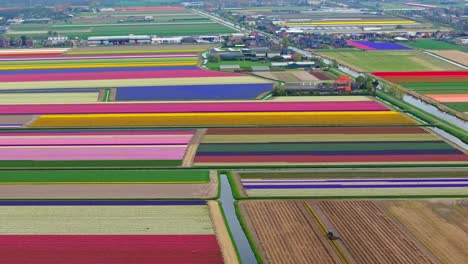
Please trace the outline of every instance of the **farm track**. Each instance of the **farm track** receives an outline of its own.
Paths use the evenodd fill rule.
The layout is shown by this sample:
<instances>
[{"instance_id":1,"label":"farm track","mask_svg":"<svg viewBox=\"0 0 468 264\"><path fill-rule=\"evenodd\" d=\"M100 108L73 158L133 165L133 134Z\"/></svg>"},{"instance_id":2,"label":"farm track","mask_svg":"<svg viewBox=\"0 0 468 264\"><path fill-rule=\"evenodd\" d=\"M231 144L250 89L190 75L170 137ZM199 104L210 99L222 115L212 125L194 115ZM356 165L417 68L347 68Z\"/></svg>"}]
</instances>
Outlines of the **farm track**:
<instances>
[{"instance_id":1,"label":"farm track","mask_svg":"<svg viewBox=\"0 0 468 264\"><path fill-rule=\"evenodd\" d=\"M207 129L198 129L192 138L189 144L188 145L185 155L182 162L182 167L191 167L195 158L197 151L198 148L203 138L207 131Z\"/></svg>"},{"instance_id":2,"label":"farm track","mask_svg":"<svg viewBox=\"0 0 468 264\"><path fill-rule=\"evenodd\" d=\"M305 201L250 201L248 202L241 202L240 205L244 210L256 235L258 245L262 250L265 263L341 263L338 257L326 240L319 228L306 210Z\"/></svg>"},{"instance_id":3,"label":"farm track","mask_svg":"<svg viewBox=\"0 0 468 264\"><path fill-rule=\"evenodd\" d=\"M431 254L410 235L400 228L396 222L389 217L372 201L321 201L318 205L340 234L340 238L351 254L357 263L439 263Z\"/></svg>"},{"instance_id":4,"label":"farm track","mask_svg":"<svg viewBox=\"0 0 468 264\"><path fill-rule=\"evenodd\" d=\"M220 206L218 202L212 201L207 201L209 207L211 219L213 223L216 235L221 251L223 258L225 264L240 264L237 256L236 251L228 231L224 220L222 214Z\"/></svg>"}]
</instances>

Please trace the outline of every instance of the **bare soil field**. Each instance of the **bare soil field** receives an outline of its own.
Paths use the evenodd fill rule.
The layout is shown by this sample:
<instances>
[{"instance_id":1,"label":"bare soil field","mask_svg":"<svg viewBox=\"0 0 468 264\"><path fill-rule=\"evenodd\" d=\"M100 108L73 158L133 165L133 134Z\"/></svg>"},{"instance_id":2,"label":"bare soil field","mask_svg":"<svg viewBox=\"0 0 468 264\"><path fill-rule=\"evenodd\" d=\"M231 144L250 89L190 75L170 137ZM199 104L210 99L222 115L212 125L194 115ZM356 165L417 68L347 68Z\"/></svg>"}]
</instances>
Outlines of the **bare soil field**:
<instances>
[{"instance_id":1,"label":"bare soil field","mask_svg":"<svg viewBox=\"0 0 468 264\"><path fill-rule=\"evenodd\" d=\"M327 219L338 233L339 239L357 263L386 263L390 264L399 263L439 263L429 251L412 235L402 226L396 221L385 213L377 204L372 201L329 201L311 202L316 203Z\"/></svg>"},{"instance_id":2,"label":"bare soil field","mask_svg":"<svg viewBox=\"0 0 468 264\"><path fill-rule=\"evenodd\" d=\"M455 50L439 50L435 51L432 51L430 52L440 56L452 61L468 66L468 53L466 52Z\"/></svg>"},{"instance_id":3,"label":"bare soil field","mask_svg":"<svg viewBox=\"0 0 468 264\"><path fill-rule=\"evenodd\" d=\"M381 203L386 210L407 228L443 263L451 263L455 264L462 263L468 263L468 200L444 200L433 200L421 201L417 200L391 201L381 201Z\"/></svg>"},{"instance_id":4,"label":"bare soil field","mask_svg":"<svg viewBox=\"0 0 468 264\"><path fill-rule=\"evenodd\" d=\"M38 116L35 115L1 115L0 118L0 125L23 125L33 120Z\"/></svg>"},{"instance_id":5,"label":"bare soil field","mask_svg":"<svg viewBox=\"0 0 468 264\"><path fill-rule=\"evenodd\" d=\"M304 71L293 71L292 74L298 78L301 82L315 81L320 80L313 75L308 72Z\"/></svg>"},{"instance_id":6,"label":"bare soil field","mask_svg":"<svg viewBox=\"0 0 468 264\"><path fill-rule=\"evenodd\" d=\"M305 201L285 201L274 200L270 201L243 201L239 203L242 214L246 220L249 230L256 241L261 253L264 263L336 263L341 263L336 253L327 240L320 228L311 215L307 211Z\"/></svg>"},{"instance_id":7,"label":"bare soil field","mask_svg":"<svg viewBox=\"0 0 468 264\"><path fill-rule=\"evenodd\" d=\"M256 72L255 74L259 76L284 82L293 82L291 83L299 82L303 82L318 81L319 79L305 71L286 71L282 72Z\"/></svg>"},{"instance_id":8,"label":"bare soil field","mask_svg":"<svg viewBox=\"0 0 468 264\"><path fill-rule=\"evenodd\" d=\"M310 73L312 75L319 80L334 80L337 78L334 75L327 72L321 71L314 71Z\"/></svg>"}]
</instances>

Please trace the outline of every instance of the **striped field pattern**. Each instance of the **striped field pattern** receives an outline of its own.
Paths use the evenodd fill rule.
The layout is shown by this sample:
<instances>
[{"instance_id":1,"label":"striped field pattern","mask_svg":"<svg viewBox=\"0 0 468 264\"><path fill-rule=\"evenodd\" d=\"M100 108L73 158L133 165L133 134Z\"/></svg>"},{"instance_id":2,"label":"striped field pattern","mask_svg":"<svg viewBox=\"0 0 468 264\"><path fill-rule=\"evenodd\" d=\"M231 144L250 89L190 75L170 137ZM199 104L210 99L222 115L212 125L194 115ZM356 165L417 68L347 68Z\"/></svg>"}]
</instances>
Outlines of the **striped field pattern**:
<instances>
[{"instance_id":1,"label":"striped field pattern","mask_svg":"<svg viewBox=\"0 0 468 264\"><path fill-rule=\"evenodd\" d=\"M467 193L468 189L468 178L392 178L380 179L370 178L348 179L344 178L332 179L277 179L273 180L257 179L242 179L242 183L243 187L249 196L312 196L316 197L337 196L344 196L355 197L364 196L381 197L410 195L414 196L429 195L462 195Z\"/></svg>"},{"instance_id":2,"label":"striped field pattern","mask_svg":"<svg viewBox=\"0 0 468 264\"><path fill-rule=\"evenodd\" d=\"M43 53L18 53L8 54L0 58L0 101L9 104L16 102L34 103L38 101L55 103L54 99L46 99L47 95L37 95L32 97L29 93L34 93L34 90L40 90L46 93L54 93L57 100L63 97L63 103L71 102L82 102L77 98L82 97L82 101L92 102L88 94L80 94L88 89L95 89L102 93L107 89L116 89L113 98L105 97L104 100L131 101L176 100L210 100L214 99L229 100L253 99L272 90L274 84L265 80L240 74L211 71L197 67L199 59L198 53L203 51L196 48L188 49L181 48L179 51L166 49L157 50L112 50L107 53L103 51L70 52L65 55ZM68 99L74 96L68 93L64 89L73 90L77 95L76 99ZM13 93L18 93L18 90L24 90L24 95L12 96L6 94Z\"/></svg>"},{"instance_id":3,"label":"striped field pattern","mask_svg":"<svg viewBox=\"0 0 468 264\"><path fill-rule=\"evenodd\" d=\"M362 41L347 41L347 44L364 50L410 50L411 48L397 44L393 43L385 42Z\"/></svg>"},{"instance_id":4,"label":"striped field pattern","mask_svg":"<svg viewBox=\"0 0 468 264\"><path fill-rule=\"evenodd\" d=\"M418 127L395 127L341 127L275 128L239 128L235 129L223 128L215 128L209 129L199 146L195 160L195 166L218 166L222 165L245 166L267 165L271 166L292 165L315 165L364 164L436 164L440 163L449 164L467 164L468 156L464 153L423 129Z\"/></svg>"},{"instance_id":5,"label":"striped field pattern","mask_svg":"<svg viewBox=\"0 0 468 264\"><path fill-rule=\"evenodd\" d=\"M184 156L188 145L194 133L194 130L147 130L143 131L134 130L130 131L97 131L93 132L85 131L47 132L0 132L0 166L10 167L13 162L66 162L95 161L104 163L120 161L159 161L163 164L179 164Z\"/></svg>"},{"instance_id":6,"label":"striped field pattern","mask_svg":"<svg viewBox=\"0 0 468 264\"><path fill-rule=\"evenodd\" d=\"M379 72L373 73L374 75L399 84L407 88L425 96L459 112L468 113L468 71L450 71L446 72Z\"/></svg>"},{"instance_id":7,"label":"striped field pattern","mask_svg":"<svg viewBox=\"0 0 468 264\"><path fill-rule=\"evenodd\" d=\"M36 114L37 118L28 126L33 127L61 128L70 127L82 128L89 127L169 127L195 127L234 126L315 125L313 126L326 125L342 126L353 125L411 125L416 123L412 119L375 101L361 101L339 102L330 101L318 102L294 102L266 101L246 102L190 102L139 103L135 104L125 103L91 104L57 104L41 105L37 104L25 105L0 105L0 114L19 115Z\"/></svg>"},{"instance_id":8,"label":"striped field pattern","mask_svg":"<svg viewBox=\"0 0 468 264\"><path fill-rule=\"evenodd\" d=\"M222 257L216 238L206 202L202 201L116 201L0 201L0 216L8 223L0 228L0 254L4 263L127 263L131 262L142 263L180 263L188 260L192 263L222 263Z\"/></svg>"}]
</instances>

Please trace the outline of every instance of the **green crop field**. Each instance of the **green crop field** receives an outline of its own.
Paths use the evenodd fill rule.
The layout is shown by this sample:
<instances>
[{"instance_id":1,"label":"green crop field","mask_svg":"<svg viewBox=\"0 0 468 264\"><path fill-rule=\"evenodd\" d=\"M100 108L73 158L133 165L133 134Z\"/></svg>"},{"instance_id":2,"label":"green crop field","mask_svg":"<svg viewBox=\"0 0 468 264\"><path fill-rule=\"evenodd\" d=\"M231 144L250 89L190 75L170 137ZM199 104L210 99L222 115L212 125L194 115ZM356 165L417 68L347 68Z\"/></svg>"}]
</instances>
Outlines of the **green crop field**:
<instances>
[{"instance_id":1,"label":"green crop field","mask_svg":"<svg viewBox=\"0 0 468 264\"><path fill-rule=\"evenodd\" d=\"M452 103L442 103L448 107L460 112L468 112L468 102L456 102Z\"/></svg>"},{"instance_id":2,"label":"green crop field","mask_svg":"<svg viewBox=\"0 0 468 264\"><path fill-rule=\"evenodd\" d=\"M59 34L64 35L71 37L87 38L93 36L104 36L127 35L133 34L136 35L146 35L169 36L184 36L199 35L222 34L232 33L236 31L216 23L201 21L203 22L179 22L162 24L146 25L129 25L123 26L120 24L105 26L89 27L78 26L74 28L73 27L66 29L71 31L84 30L90 30L90 32L70 32L64 31ZM47 33L43 33L44 30L41 30L36 33L27 33L26 35L36 38L43 38L47 37ZM17 36L18 34L14 34L8 33L9 36ZM59 29L53 28L54 31ZM45 29L46 32L49 29Z\"/></svg>"},{"instance_id":3,"label":"green crop field","mask_svg":"<svg viewBox=\"0 0 468 264\"><path fill-rule=\"evenodd\" d=\"M449 43L446 42L429 39L418 39L417 41L405 42L401 42L398 44L406 45L414 48L432 50L468 50L468 48L462 46L456 45Z\"/></svg>"},{"instance_id":4,"label":"green crop field","mask_svg":"<svg viewBox=\"0 0 468 264\"><path fill-rule=\"evenodd\" d=\"M204 183L209 182L209 172L204 170L9 170L1 172L0 184L15 183L13 184L30 183L46 184L55 183L142 183Z\"/></svg>"},{"instance_id":5,"label":"green crop field","mask_svg":"<svg viewBox=\"0 0 468 264\"><path fill-rule=\"evenodd\" d=\"M354 51L350 52L318 52L323 56L337 61L337 62L351 67L363 72L379 72L422 71L440 71L461 70L461 68L431 56L419 51L367 51L357 52Z\"/></svg>"},{"instance_id":6,"label":"green crop field","mask_svg":"<svg viewBox=\"0 0 468 264\"><path fill-rule=\"evenodd\" d=\"M421 94L464 94L468 93L468 87L466 83L462 82L445 82L443 83L400 83L400 85L412 90L416 91Z\"/></svg>"}]
</instances>

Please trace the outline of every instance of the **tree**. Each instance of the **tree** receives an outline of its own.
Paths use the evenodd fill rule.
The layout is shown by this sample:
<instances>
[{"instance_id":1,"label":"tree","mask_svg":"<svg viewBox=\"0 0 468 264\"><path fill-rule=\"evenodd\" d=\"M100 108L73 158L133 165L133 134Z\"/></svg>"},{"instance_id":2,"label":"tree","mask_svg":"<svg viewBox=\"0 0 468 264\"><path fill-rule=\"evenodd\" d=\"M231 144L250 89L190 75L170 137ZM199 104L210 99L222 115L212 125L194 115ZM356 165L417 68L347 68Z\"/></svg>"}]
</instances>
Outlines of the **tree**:
<instances>
[{"instance_id":1,"label":"tree","mask_svg":"<svg viewBox=\"0 0 468 264\"><path fill-rule=\"evenodd\" d=\"M281 56L275 56L271 58L270 61L275 62L280 62L284 61L284 58Z\"/></svg>"},{"instance_id":2,"label":"tree","mask_svg":"<svg viewBox=\"0 0 468 264\"><path fill-rule=\"evenodd\" d=\"M283 49L287 49L290 45L289 37L287 36L283 36L281 43L282 43L282 47Z\"/></svg>"},{"instance_id":3,"label":"tree","mask_svg":"<svg viewBox=\"0 0 468 264\"><path fill-rule=\"evenodd\" d=\"M336 60L332 60L331 63L330 67L331 66L333 68L338 68L338 64Z\"/></svg>"},{"instance_id":4,"label":"tree","mask_svg":"<svg viewBox=\"0 0 468 264\"><path fill-rule=\"evenodd\" d=\"M223 60L222 59L220 54L216 54L213 58L213 61L217 63L219 63Z\"/></svg>"},{"instance_id":5,"label":"tree","mask_svg":"<svg viewBox=\"0 0 468 264\"><path fill-rule=\"evenodd\" d=\"M23 35L20 37L21 41L21 46L26 46L27 38L25 35Z\"/></svg>"},{"instance_id":6,"label":"tree","mask_svg":"<svg viewBox=\"0 0 468 264\"><path fill-rule=\"evenodd\" d=\"M302 55L298 53L294 53L292 56L292 59L296 62L301 61L302 59Z\"/></svg>"}]
</instances>

